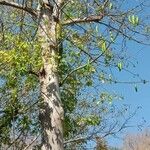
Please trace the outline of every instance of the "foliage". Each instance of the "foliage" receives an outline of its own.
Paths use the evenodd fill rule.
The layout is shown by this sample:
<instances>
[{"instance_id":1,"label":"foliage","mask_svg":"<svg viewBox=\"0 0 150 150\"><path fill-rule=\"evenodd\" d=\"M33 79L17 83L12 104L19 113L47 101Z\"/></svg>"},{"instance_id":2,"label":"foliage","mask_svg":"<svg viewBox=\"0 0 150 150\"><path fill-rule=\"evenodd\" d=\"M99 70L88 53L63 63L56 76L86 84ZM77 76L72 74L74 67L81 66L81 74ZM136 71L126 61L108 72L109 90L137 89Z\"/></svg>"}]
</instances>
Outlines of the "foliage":
<instances>
[{"instance_id":1,"label":"foliage","mask_svg":"<svg viewBox=\"0 0 150 150\"><path fill-rule=\"evenodd\" d=\"M142 2L132 9L125 10L120 1L111 0L113 1L87 0L80 0L68 1L64 0L64 5L62 11L62 19L60 24L62 28L61 37L58 37L59 41L58 46L63 46L63 50L59 53L59 65L58 72L59 76L61 97L65 113L64 128L64 135L66 143L66 149L74 146L82 148L87 146L89 141L93 139L97 136L104 137L108 134L115 134L121 125L117 120L125 111L124 109L118 110L113 104L113 99L120 99L122 98L115 93L111 93L103 88L104 84L118 83L117 79L113 76L113 71L118 71L117 73L127 70L127 66L131 64L125 54L126 52L126 42L134 41L136 43L144 44L143 39L148 36L144 31L146 27L144 20L142 20L141 8ZM11 146L18 141L24 141L24 143L18 144L18 149L21 147L25 147L29 143L25 138L31 139L41 133L38 119L39 109L41 102L39 83L38 76L41 68L43 64L42 59L41 46L40 39L36 33L38 26L37 20L21 10L6 7L2 8L2 5L0 11L2 15L1 22L1 33L0 38L1 42L0 47L0 78L1 82L0 97L1 97L0 104L0 141L1 145ZM79 24L74 22L70 25L64 25L67 20L72 20L76 18L85 18L92 15L102 15L103 13L104 17L103 20ZM26 1L26 4L36 10L36 6L37 1ZM40 134L37 143L37 147L40 142ZM71 139L76 142L67 143ZM114 128L110 131L109 130L114 124ZM139 81L141 82L145 81L144 79ZM107 118L111 118L109 122ZM141 79L136 76L138 80ZM81 140L75 140L79 138ZM135 89L137 92L137 87Z\"/></svg>"}]
</instances>

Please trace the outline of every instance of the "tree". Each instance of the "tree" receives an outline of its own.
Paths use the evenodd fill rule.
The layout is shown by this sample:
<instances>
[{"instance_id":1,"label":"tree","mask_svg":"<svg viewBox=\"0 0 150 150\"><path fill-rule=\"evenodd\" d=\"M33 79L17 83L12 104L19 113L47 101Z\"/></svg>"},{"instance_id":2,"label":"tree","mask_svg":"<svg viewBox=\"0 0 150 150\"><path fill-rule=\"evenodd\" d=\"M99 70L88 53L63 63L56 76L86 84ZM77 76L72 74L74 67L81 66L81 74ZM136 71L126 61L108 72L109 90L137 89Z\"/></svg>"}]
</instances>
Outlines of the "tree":
<instances>
[{"instance_id":1,"label":"tree","mask_svg":"<svg viewBox=\"0 0 150 150\"><path fill-rule=\"evenodd\" d=\"M144 7L148 6L147 1L140 2L137 6L131 9L125 10L119 2L106 0L102 1L92 0L77 0L73 1L59 0L38 0L40 1L28 0L15 1L0 0L1 10L1 39L0 64L1 70L0 74L2 82L1 87L1 117L0 121L1 139L1 144L6 145L14 145L11 139L15 139L15 146L18 139L24 143L26 135L35 135L40 134L41 141L41 149L46 150L50 149L55 150L64 150L64 138L71 138L79 134L79 131L84 131L80 134L86 133L95 126L99 125L101 121L100 115L96 113L103 111L99 109L93 112L93 108L98 104L105 106L106 99L110 104L116 95L111 96L108 92L102 92L99 86L104 83L120 83L111 74L111 68L117 68L119 71L126 70L126 64L128 61L124 55L120 54L124 49L117 53L114 49L119 48L114 44L118 42L123 44L121 48L126 46L125 41L131 40L140 44L148 44L142 40L149 35L142 30L145 30L147 21L144 24L143 14L141 14L141 20L138 16L141 11ZM96 133L93 133L85 139L95 138ZM146 83L146 81L141 79L136 83ZM80 137L81 143L86 141ZM79 115L72 116L76 111ZM21 144L24 148L26 144ZM85 111L87 107L89 111ZM78 140L72 140L77 142Z\"/></svg>"},{"instance_id":2,"label":"tree","mask_svg":"<svg viewBox=\"0 0 150 150\"><path fill-rule=\"evenodd\" d=\"M114 147L110 147L110 150L122 150L120 148Z\"/></svg>"},{"instance_id":3,"label":"tree","mask_svg":"<svg viewBox=\"0 0 150 150\"><path fill-rule=\"evenodd\" d=\"M135 150L148 150L150 146L150 134L149 129L147 129L139 133L133 134L128 134L124 137L123 150L132 150L130 149Z\"/></svg>"},{"instance_id":4,"label":"tree","mask_svg":"<svg viewBox=\"0 0 150 150\"><path fill-rule=\"evenodd\" d=\"M96 137L96 144L97 142L96 146L96 150L108 150L107 146L104 140L103 141L100 137Z\"/></svg>"}]
</instances>

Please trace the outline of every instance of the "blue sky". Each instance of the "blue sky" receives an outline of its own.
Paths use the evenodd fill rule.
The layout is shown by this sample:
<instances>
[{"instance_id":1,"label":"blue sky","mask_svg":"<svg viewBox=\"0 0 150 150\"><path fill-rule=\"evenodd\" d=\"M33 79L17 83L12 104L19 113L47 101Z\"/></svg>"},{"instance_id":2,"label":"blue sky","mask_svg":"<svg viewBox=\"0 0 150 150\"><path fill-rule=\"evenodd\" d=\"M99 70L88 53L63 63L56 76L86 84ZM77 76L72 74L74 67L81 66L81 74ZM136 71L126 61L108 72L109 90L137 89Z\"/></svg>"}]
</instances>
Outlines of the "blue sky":
<instances>
[{"instance_id":1,"label":"blue sky","mask_svg":"<svg viewBox=\"0 0 150 150\"><path fill-rule=\"evenodd\" d=\"M139 128L136 126L141 123L145 120L144 127L145 128L150 126L150 82L146 84L136 84L138 88L138 92L135 91L134 86L136 85L132 84L117 84L112 87L113 90L124 97L124 100L115 102L115 104L119 105L124 104L129 104L131 107L131 111L133 111L139 106L141 107L138 111L136 115L130 120L130 125L132 125L135 127L128 128L122 133L120 135L120 139L115 139L109 138L109 141L110 145L115 146L121 146L122 144L122 137L127 133L133 133L140 132ZM128 55L131 56L131 60L134 60L134 62L138 61L138 64L136 64L136 67L131 69L132 72L134 73L138 73L141 78L146 80L149 81L150 81L150 46L138 45L134 43L132 43L128 51ZM120 78L121 78L126 81L127 81L128 78L130 82L130 79L131 75L125 72L121 73L114 73ZM138 82L138 79L134 79L137 80Z\"/></svg>"},{"instance_id":2,"label":"blue sky","mask_svg":"<svg viewBox=\"0 0 150 150\"><path fill-rule=\"evenodd\" d=\"M137 84L138 90L138 92L135 91L134 86L136 85L132 84L119 84L111 85L110 89L116 93L117 93L120 95L124 96L124 100L113 102L118 105L125 104L129 104L131 107L131 111L133 111L139 106L141 106L141 108L137 113L134 118L132 118L129 123L135 127L129 128L127 128L125 132L122 134L120 134L120 139L109 138L109 144L113 146L119 146L122 144L122 140L121 137L122 137L128 132L139 132L138 128L137 127L138 124L143 122L143 117L146 122L144 127L146 127L150 126L150 82L146 84ZM128 56L131 57L131 61L133 61L136 65L136 67L134 68L128 69L135 73L138 73L142 79L144 79L150 81L150 46L139 45L133 42L128 45ZM123 72L114 71L115 76L118 76L118 79L122 81L133 81L132 75L131 75L126 72L122 71ZM128 7L126 2L126 4L125 8ZM137 81L138 81L138 79L134 79ZM136 63L138 60L138 64Z\"/></svg>"},{"instance_id":3,"label":"blue sky","mask_svg":"<svg viewBox=\"0 0 150 150\"><path fill-rule=\"evenodd\" d=\"M120 132L119 138L114 139L113 137L108 138L108 144L113 145L111 146L121 147L123 141L122 138L128 133L134 133L141 132L137 126L138 124L142 124L144 122L143 130L144 129L150 126L150 82L146 83L148 84L136 84L138 91L136 92L134 86L135 88L135 84L120 84L112 85L108 88L115 92L115 93L119 94L124 97L124 99L120 101L115 101L114 103L119 106L123 104L129 104L130 106L130 112L134 111L139 105L141 107L136 114L130 121L129 125L133 125L135 127L128 128L121 133ZM138 44L134 42L128 42L127 45L128 47L127 54L130 58L129 60L134 63L137 66L135 67L128 68L132 73L139 74L139 77L148 81L150 81L150 44L149 46L143 45ZM117 77L119 81L138 81L138 78L133 78L131 74L127 72L123 71L120 73L116 71L112 72L114 73L115 77ZM125 0L124 5L124 9L127 9L136 5L136 3L131 3L131 0L128 4L127 1L129 0ZM140 14L140 17L142 17L149 14L150 11L149 6L148 8L143 10ZM143 20L148 24L150 24L150 20L148 17L147 20ZM149 44L150 42L150 37L148 40ZM147 3L150 3L149 0L147 0ZM133 2L137 1L138 2L140 0L136 0Z\"/></svg>"}]
</instances>

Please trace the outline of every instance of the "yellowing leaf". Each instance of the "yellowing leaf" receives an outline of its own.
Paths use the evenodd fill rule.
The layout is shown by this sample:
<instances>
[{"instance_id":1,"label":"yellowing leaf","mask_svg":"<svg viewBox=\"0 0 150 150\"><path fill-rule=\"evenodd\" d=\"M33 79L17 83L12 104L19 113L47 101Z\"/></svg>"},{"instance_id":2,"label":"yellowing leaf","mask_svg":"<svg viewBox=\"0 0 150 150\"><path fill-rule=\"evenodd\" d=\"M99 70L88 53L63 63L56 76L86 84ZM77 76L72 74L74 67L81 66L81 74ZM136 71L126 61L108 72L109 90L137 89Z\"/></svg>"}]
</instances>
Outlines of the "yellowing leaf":
<instances>
[{"instance_id":1,"label":"yellowing leaf","mask_svg":"<svg viewBox=\"0 0 150 150\"><path fill-rule=\"evenodd\" d=\"M139 20L138 16L132 15L131 14L128 18L129 22L134 26L137 26L139 24Z\"/></svg>"}]
</instances>

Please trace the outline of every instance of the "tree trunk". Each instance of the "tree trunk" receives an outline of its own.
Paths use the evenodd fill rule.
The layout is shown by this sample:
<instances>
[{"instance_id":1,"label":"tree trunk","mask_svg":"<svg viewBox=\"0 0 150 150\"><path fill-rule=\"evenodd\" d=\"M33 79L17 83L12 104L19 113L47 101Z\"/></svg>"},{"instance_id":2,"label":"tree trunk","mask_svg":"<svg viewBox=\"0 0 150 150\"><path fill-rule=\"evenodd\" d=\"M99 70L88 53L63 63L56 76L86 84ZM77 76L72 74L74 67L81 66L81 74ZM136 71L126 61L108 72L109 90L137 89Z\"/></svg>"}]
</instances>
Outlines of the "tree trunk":
<instances>
[{"instance_id":1,"label":"tree trunk","mask_svg":"<svg viewBox=\"0 0 150 150\"><path fill-rule=\"evenodd\" d=\"M58 72L57 74L58 68L58 54L57 33L57 28L60 16L59 8L60 4L61 1L56 1L56 4L51 4L44 2L40 4L39 17L39 27L38 32L40 40L42 44L42 50L43 66L41 70L40 71L40 83L42 99L43 103L40 109L40 113L39 117L42 129L42 143L41 150L63 150L63 129L62 125L63 117L63 110L60 97L59 89Z\"/></svg>"}]
</instances>

